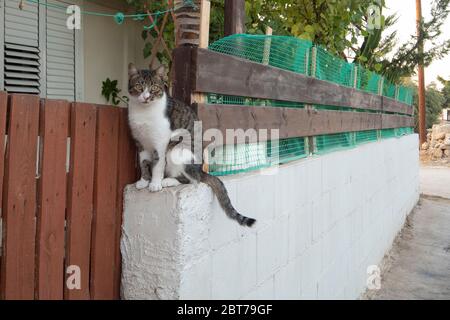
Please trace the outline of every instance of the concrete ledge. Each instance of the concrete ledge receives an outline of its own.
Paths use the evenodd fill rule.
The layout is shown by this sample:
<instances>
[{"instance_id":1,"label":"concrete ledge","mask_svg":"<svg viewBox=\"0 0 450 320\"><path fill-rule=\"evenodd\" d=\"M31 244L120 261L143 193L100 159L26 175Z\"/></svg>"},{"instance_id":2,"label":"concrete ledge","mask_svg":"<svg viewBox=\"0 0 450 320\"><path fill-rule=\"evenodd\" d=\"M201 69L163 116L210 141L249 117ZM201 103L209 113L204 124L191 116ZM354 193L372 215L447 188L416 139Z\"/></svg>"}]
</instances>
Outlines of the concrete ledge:
<instances>
[{"instance_id":1,"label":"concrete ledge","mask_svg":"<svg viewBox=\"0 0 450 320\"><path fill-rule=\"evenodd\" d=\"M121 244L123 264L122 285L122 298L127 299L323 299L333 298L355 299L365 290L367 266L379 264L419 197L419 164L417 135L411 135L396 139L390 139L364 145L357 148L294 162L280 168L278 174L270 176L254 173L224 178L232 202L241 213L259 219L253 229L244 228L226 217L209 188L203 184L182 186L165 190L155 194L129 186L125 189L123 234Z\"/></svg>"}]
</instances>

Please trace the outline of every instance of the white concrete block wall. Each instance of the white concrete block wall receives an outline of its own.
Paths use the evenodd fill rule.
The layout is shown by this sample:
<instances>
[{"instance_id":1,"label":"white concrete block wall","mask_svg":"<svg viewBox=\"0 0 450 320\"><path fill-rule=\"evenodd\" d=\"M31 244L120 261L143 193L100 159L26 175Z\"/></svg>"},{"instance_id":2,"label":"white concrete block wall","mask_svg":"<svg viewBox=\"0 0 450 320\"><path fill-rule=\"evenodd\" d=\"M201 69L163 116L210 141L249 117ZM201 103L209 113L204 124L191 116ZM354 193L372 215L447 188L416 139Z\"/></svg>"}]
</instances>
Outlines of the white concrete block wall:
<instances>
[{"instance_id":1,"label":"white concrete block wall","mask_svg":"<svg viewBox=\"0 0 450 320\"><path fill-rule=\"evenodd\" d=\"M154 194L129 186L125 193L125 207L122 243L123 267L122 294L125 299L327 299L335 298L356 299L365 290L367 266L379 264L419 198L419 181L418 138L416 134L396 139L388 139L351 149L302 160L280 167L277 174L272 176L253 173L223 178L233 203L239 211L258 220L254 229L243 228L225 216L209 188L205 185L177 187Z\"/></svg>"}]
</instances>

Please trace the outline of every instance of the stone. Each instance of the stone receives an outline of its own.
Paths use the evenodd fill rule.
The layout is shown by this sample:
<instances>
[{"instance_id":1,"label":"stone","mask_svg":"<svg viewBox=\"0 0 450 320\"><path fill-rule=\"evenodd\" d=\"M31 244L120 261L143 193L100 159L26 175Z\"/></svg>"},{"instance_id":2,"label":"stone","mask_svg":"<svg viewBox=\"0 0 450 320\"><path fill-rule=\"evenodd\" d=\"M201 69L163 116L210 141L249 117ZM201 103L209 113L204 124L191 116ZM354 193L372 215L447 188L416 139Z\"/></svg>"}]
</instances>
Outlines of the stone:
<instances>
[{"instance_id":1,"label":"stone","mask_svg":"<svg viewBox=\"0 0 450 320\"><path fill-rule=\"evenodd\" d=\"M444 151L445 158L446 157L450 157L450 150L448 149Z\"/></svg>"},{"instance_id":2,"label":"stone","mask_svg":"<svg viewBox=\"0 0 450 320\"><path fill-rule=\"evenodd\" d=\"M443 150L439 149L435 149L432 154L433 157L437 159L441 159L443 155Z\"/></svg>"},{"instance_id":3,"label":"stone","mask_svg":"<svg viewBox=\"0 0 450 320\"><path fill-rule=\"evenodd\" d=\"M446 134L450 134L450 125L433 125L432 132L432 138L434 139L438 139L438 137L442 137L442 139L444 139Z\"/></svg>"},{"instance_id":4,"label":"stone","mask_svg":"<svg viewBox=\"0 0 450 320\"><path fill-rule=\"evenodd\" d=\"M422 150L427 150L429 148L429 144L430 143L426 142L422 144Z\"/></svg>"},{"instance_id":5,"label":"stone","mask_svg":"<svg viewBox=\"0 0 450 320\"><path fill-rule=\"evenodd\" d=\"M443 144L447 146L450 146L450 137L448 138L445 139L447 140L444 140Z\"/></svg>"},{"instance_id":6,"label":"stone","mask_svg":"<svg viewBox=\"0 0 450 320\"><path fill-rule=\"evenodd\" d=\"M437 140L444 140L445 138L445 136L446 134L442 132L443 133L439 133L434 136L434 139Z\"/></svg>"}]
</instances>

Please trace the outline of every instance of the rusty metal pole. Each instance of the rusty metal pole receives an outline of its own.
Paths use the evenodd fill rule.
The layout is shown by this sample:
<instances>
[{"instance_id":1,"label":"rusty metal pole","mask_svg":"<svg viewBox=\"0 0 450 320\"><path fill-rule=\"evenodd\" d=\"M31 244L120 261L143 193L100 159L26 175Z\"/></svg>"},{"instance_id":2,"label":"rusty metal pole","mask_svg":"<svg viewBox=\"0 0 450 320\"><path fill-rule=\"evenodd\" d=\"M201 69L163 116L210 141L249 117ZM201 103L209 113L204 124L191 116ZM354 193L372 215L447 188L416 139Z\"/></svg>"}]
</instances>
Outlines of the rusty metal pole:
<instances>
[{"instance_id":1,"label":"rusty metal pole","mask_svg":"<svg viewBox=\"0 0 450 320\"><path fill-rule=\"evenodd\" d=\"M416 12L417 30L417 34L419 43L418 50L418 54L421 56L418 68L418 83L419 123L419 131L420 143L422 144L427 141L426 118L426 112L425 89L425 76L423 58L424 49L423 36L421 27L422 17L422 11L421 0L416 0Z\"/></svg>"}]
</instances>

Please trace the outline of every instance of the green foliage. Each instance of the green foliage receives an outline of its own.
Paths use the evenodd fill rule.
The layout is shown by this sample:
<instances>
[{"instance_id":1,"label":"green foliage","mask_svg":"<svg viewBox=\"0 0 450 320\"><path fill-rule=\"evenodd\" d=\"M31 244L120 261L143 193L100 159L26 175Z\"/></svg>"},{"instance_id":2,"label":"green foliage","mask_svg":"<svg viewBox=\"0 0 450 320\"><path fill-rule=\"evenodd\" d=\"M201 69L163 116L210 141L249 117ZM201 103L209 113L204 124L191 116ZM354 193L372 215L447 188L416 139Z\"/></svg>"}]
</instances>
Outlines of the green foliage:
<instances>
[{"instance_id":1,"label":"green foliage","mask_svg":"<svg viewBox=\"0 0 450 320\"><path fill-rule=\"evenodd\" d=\"M419 64L423 64L425 67L430 65L434 60L442 58L450 52L450 40L439 42L437 41L442 34L443 26L450 12L450 0L433 0L430 19L426 21L422 20L420 24L421 36L419 37L412 35L409 41L401 45L390 61L386 56L382 62L384 75L392 81L396 81L402 77L407 77L415 74L415 70ZM422 44L427 47L423 54L418 54Z\"/></svg>"},{"instance_id":2,"label":"green foliage","mask_svg":"<svg viewBox=\"0 0 450 320\"><path fill-rule=\"evenodd\" d=\"M438 79L444 87L442 88L441 92L444 98L443 108L450 108L450 80L445 80L444 78L440 77L438 77Z\"/></svg>"},{"instance_id":3,"label":"green foliage","mask_svg":"<svg viewBox=\"0 0 450 320\"><path fill-rule=\"evenodd\" d=\"M426 101L426 127L431 128L434 124L438 123L442 112L442 107L444 103L444 97L440 91L433 85L429 85L426 89L426 95L425 93ZM419 113L418 108L418 91L416 86L414 96L415 120L416 130L418 133L418 117Z\"/></svg>"},{"instance_id":4,"label":"green foliage","mask_svg":"<svg viewBox=\"0 0 450 320\"><path fill-rule=\"evenodd\" d=\"M271 27L276 35L288 35L310 40L325 47L329 52L348 60L355 60L367 69L383 73L391 82L398 83L401 78L413 75L418 64L422 62L427 66L434 60L442 57L450 52L450 40L438 43L437 39L441 36L444 22L449 14L449 6L450 0L433 0L430 20L421 22L422 37L412 35L409 41L401 45L396 52L392 53L397 44L396 32L390 29L397 21L397 16L384 16L385 0L247 0L245 4L246 16L246 31L250 34L264 34L267 26ZM210 33L210 41L213 42L223 37L224 31L224 0L211 0ZM136 12L143 12L147 9L151 12L167 10L167 1L127 0L128 4L134 8ZM171 51L174 47L175 37L173 22L170 18L164 33L164 38ZM142 34L145 43L144 56L149 57L152 47L148 35L157 36L154 29ZM373 8L378 8L381 15L380 28L373 28L370 24ZM427 51L422 55L417 54L421 41L427 43ZM163 56L168 54L161 51Z\"/></svg>"},{"instance_id":5,"label":"green foliage","mask_svg":"<svg viewBox=\"0 0 450 320\"><path fill-rule=\"evenodd\" d=\"M121 90L117 88L118 82L117 80L110 80L108 77L106 80L102 82L102 95L106 100L109 104L110 101L113 105L118 105L122 102L126 104L128 103L129 99L127 96L120 96L120 94Z\"/></svg>"}]
</instances>

